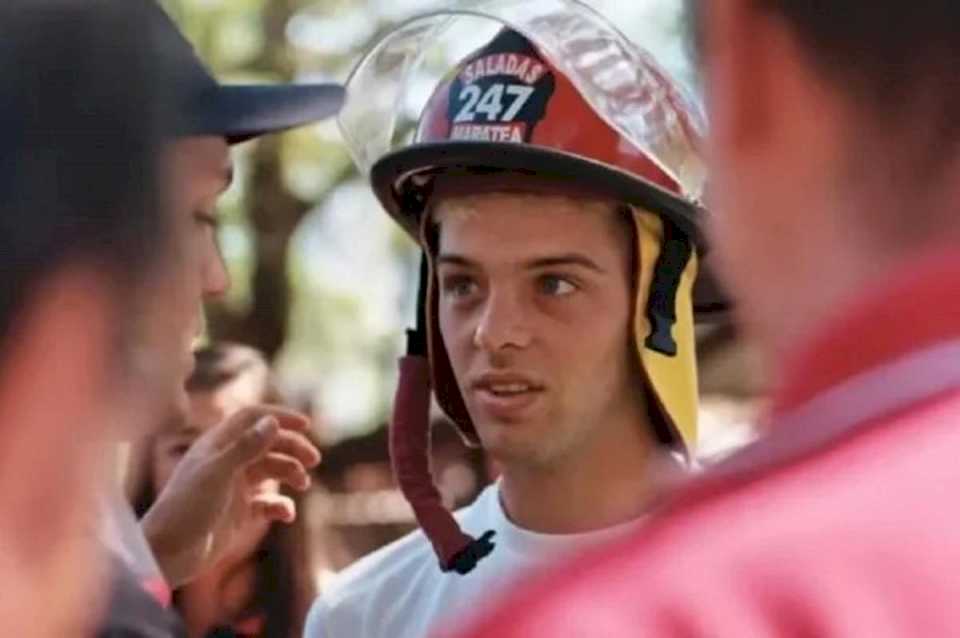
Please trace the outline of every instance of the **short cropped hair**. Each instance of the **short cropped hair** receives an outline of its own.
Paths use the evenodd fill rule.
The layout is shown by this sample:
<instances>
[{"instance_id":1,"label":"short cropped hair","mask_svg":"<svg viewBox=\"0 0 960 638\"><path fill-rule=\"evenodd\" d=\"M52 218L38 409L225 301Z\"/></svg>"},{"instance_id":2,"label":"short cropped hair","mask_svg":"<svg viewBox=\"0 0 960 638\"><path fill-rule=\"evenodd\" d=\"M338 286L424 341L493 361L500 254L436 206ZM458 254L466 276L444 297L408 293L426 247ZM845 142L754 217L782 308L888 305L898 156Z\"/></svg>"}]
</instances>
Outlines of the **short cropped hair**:
<instances>
[{"instance_id":1,"label":"short cropped hair","mask_svg":"<svg viewBox=\"0 0 960 638\"><path fill-rule=\"evenodd\" d=\"M956 143L960 137L960 78L960 3L955 0L925 0L911 3L889 0L747 0L757 9L777 16L794 31L820 73L845 89L862 104L867 105L891 125L896 123L940 144ZM696 51L701 49L703 0L685 0L687 16Z\"/></svg>"}]
</instances>

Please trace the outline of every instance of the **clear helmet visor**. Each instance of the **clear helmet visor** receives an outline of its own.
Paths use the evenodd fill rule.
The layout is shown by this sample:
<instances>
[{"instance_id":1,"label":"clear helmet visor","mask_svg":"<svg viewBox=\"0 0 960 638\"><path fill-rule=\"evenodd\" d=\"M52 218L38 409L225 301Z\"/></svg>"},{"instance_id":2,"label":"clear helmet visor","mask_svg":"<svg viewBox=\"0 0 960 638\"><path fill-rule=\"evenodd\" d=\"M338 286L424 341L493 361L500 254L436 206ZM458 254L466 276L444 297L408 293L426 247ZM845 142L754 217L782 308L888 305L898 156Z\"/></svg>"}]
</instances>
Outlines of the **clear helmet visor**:
<instances>
[{"instance_id":1,"label":"clear helmet visor","mask_svg":"<svg viewBox=\"0 0 960 638\"><path fill-rule=\"evenodd\" d=\"M506 26L524 36L570 83L599 118L638 149L678 185L682 197L694 203L701 200L707 175L700 149L705 124L697 104L662 70L651 54L628 40L606 19L577 0L474 0L413 18L386 35L361 59L348 80L346 102L339 116L340 129L360 170L367 174L383 156L417 142L419 119L432 95L445 80L455 74L461 62L489 42Z\"/></svg>"}]
</instances>

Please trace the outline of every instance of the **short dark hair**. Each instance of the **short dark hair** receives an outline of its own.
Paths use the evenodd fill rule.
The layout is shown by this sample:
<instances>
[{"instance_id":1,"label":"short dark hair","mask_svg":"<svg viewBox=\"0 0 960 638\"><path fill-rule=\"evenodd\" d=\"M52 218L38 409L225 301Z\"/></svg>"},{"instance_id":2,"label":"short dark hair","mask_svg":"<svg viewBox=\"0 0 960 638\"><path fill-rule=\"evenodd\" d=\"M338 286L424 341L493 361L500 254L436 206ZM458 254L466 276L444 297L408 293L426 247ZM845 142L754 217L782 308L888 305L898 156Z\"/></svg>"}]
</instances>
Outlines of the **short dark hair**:
<instances>
[{"instance_id":1,"label":"short dark hair","mask_svg":"<svg viewBox=\"0 0 960 638\"><path fill-rule=\"evenodd\" d=\"M10 341L11 327L42 280L79 262L91 265L131 293L154 266L167 237L159 200L157 181L160 145L167 125L154 79L161 74L147 36L146 15L135 3L113 0L66 1L4 0L0 5L0 335L0 350ZM118 301L133 296L119 291Z\"/></svg>"},{"instance_id":2,"label":"short dark hair","mask_svg":"<svg viewBox=\"0 0 960 638\"><path fill-rule=\"evenodd\" d=\"M253 347L227 342L218 342L194 351L195 366L186 383L186 389L189 393L202 392L213 392L242 377L247 376L255 377L259 385L258 402L280 404L285 403L284 398L273 378L269 365L263 355Z\"/></svg>"},{"instance_id":3,"label":"short dark hair","mask_svg":"<svg viewBox=\"0 0 960 638\"><path fill-rule=\"evenodd\" d=\"M920 135L934 135L940 143L960 138L960 78L956 73L960 66L960 3L955 0L925 0L908 4L891 0L748 0L759 10L772 12L784 20L794 31L821 73L843 86L891 124L897 122ZM687 17L696 49L702 38L702 0L685 0ZM927 130L917 130L917 121L923 121ZM900 118L910 114L909 120Z\"/></svg>"}]
</instances>

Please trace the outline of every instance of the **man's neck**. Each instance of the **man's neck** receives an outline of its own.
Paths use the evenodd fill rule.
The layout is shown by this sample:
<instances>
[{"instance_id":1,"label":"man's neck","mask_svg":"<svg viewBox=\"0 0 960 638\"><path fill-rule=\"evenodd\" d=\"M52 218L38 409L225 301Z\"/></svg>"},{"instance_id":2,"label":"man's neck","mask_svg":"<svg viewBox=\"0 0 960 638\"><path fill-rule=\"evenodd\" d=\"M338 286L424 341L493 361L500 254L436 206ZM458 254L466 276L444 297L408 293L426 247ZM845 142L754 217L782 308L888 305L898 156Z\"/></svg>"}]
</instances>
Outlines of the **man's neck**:
<instances>
[{"instance_id":1,"label":"man's neck","mask_svg":"<svg viewBox=\"0 0 960 638\"><path fill-rule=\"evenodd\" d=\"M665 458L657 450L643 426L634 421L631 428L594 445L592 450L582 449L559 462L543 465L505 463L501 481L502 504L509 518L520 527L530 531L548 534L574 534L603 529L635 520L643 514L658 491L658 478L665 466L677 467L676 462Z\"/></svg>"},{"instance_id":2,"label":"man's neck","mask_svg":"<svg viewBox=\"0 0 960 638\"><path fill-rule=\"evenodd\" d=\"M830 389L876 369L894 365L897 361L956 338L960 331L954 317L960 316L960 288L958 244L911 260L840 308L832 321L822 327L783 362L781 375L784 380L772 403L772 414L780 414L792 411Z\"/></svg>"},{"instance_id":3,"label":"man's neck","mask_svg":"<svg viewBox=\"0 0 960 638\"><path fill-rule=\"evenodd\" d=\"M943 239L928 242L917 247L908 246L898 248L891 243L879 245L850 245L845 250L839 246L823 250L826 256L813 267L804 284L792 288L789 297L780 299L777 313L771 320L765 335L759 335L768 369L775 373L778 385L783 383L784 363L792 361L818 337L830 329L831 323L842 317L864 298L868 298L887 288L890 279L910 270L927 256L947 252L960 241L960 230L949 233L945 231Z\"/></svg>"}]
</instances>

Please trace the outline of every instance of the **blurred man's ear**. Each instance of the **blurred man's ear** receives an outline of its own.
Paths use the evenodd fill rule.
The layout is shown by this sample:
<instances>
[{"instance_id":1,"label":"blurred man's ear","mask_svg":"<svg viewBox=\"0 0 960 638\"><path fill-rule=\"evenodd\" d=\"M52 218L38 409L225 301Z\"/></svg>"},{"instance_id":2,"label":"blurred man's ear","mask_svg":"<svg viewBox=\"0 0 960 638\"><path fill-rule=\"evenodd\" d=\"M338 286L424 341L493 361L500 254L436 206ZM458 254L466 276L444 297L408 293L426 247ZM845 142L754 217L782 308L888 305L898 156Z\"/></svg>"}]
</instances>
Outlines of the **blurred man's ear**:
<instances>
[{"instance_id":1,"label":"blurred man's ear","mask_svg":"<svg viewBox=\"0 0 960 638\"><path fill-rule=\"evenodd\" d=\"M759 45L761 38L752 28L754 19L742 0L713 0L704 3L701 30L704 77L711 128L717 144L732 145L736 148L750 144L763 122L764 60Z\"/></svg>"},{"instance_id":2,"label":"blurred man's ear","mask_svg":"<svg viewBox=\"0 0 960 638\"><path fill-rule=\"evenodd\" d=\"M0 616L7 622L21 617L29 630L9 635L87 635L84 624L96 621L97 601L90 592L103 591L107 576L91 517L103 470L103 449L112 426L108 399L113 370L107 354L112 352L109 297L96 277L84 272L67 272L49 277L45 284L39 285L14 321L0 356L0 513L0 548L0 581L5 589L0 599ZM43 601L43 609L36 609L36 602Z\"/></svg>"},{"instance_id":3,"label":"blurred man's ear","mask_svg":"<svg viewBox=\"0 0 960 638\"><path fill-rule=\"evenodd\" d=\"M747 0L706 0L702 8L702 45L704 76L711 119L711 128L718 143L737 149L747 150L770 133L774 106L771 101L771 85L777 74L782 45L777 42L783 35L782 25L777 24L770 15L757 8Z\"/></svg>"},{"instance_id":4,"label":"blurred man's ear","mask_svg":"<svg viewBox=\"0 0 960 638\"><path fill-rule=\"evenodd\" d=\"M101 402L111 389L108 385L109 380L117 381L118 361L111 358L121 356L114 336L120 332L117 326L111 325L110 319L120 316L108 285L93 269L72 266L48 277L46 281L37 285L19 315L14 318L0 361L0 417L26 418L36 426L44 418L62 415L69 419L58 428L63 439L80 437L84 427L98 427L98 424L81 424L67 416L84 414L101 409Z\"/></svg>"},{"instance_id":5,"label":"blurred man's ear","mask_svg":"<svg viewBox=\"0 0 960 638\"><path fill-rule=\"evenodd\" d=\"M821 161L813 155L825 155L828 160L834 151L829 142L837 140L844 126L845 105L788 23L775 11L767 9L752 0L705 0L702 33L704 80L708 105L712 149L722 149L722 160L736 165L767 164L772 157L784 157L788 149L805 157L805 162L816 164Z\"/></svg>"}]
</instances>

